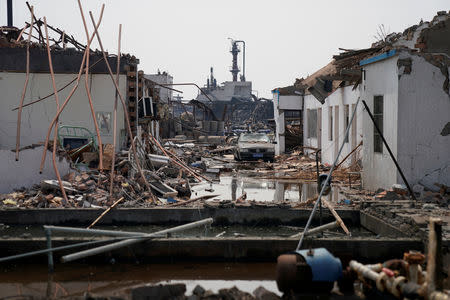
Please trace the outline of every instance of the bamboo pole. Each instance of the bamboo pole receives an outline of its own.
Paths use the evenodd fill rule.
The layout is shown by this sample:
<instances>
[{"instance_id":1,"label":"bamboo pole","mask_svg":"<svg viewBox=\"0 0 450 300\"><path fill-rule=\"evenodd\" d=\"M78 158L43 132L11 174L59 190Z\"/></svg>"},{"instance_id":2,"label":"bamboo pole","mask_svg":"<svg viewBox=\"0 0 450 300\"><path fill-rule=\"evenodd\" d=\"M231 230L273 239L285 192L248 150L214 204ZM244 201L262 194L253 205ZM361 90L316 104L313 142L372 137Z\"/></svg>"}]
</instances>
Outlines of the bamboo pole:
<instances>
[{"instance_id":1,"label":"bamboo pole","mask_svg":"<svg viewBox=\"0 0 450 300\"><path fill-rule=\"evenodd\" d=\"M167 205L168 207L172 207L181 206L190 203L195 202L201 200L205 200L219 196L220 195L217 194L213 195L207 195L201 196L191 199L181 202L179 202Z\"/></svg>"},{"instance_id":2,"label":"bamboo pole","mask_svg":"<svg viewBox=\"0 0 450 300\"><path fill-rule=\"evenodd\" d=\"M141 167L140 162L138 157L134 140L132 132L128 113L126 105L117 83L115 80L108 60L100 37L97 28L95 28L95 34L97 37L98 42L104 57L105 63L107 67L109 74L117 92L122 104L125 115L126 125L127 123L127 129L134 157L135 157L138 170L152 198L153 202L157 202L157 199L152 192L150 187ZM95 22L91 11L89 12L92 23L95 25Z\"/></svg>"},{"instance_id":3,"label":"bamboo pole","mask_svg":"<svg viewBox=\"0 0 450 300\"><path fill-rule=\"evenodd\" d=\"M109 207L94 221L86 228L89 229L95 225L99 220L113 208L118 204L125 198L123 197L122 197L116 201Z\"/></svg>"},{"instance_id":4,"label":"bamboo pole","mask_svg":"<svg viewBox=\"0 0 450 300\"><path fill-rule=\"evenodd\" d=\"M48 146L49 137L53 126L54 126L57 121L59 116L62 112L66 106L73 95L79 84L82 72L83 72L85 63L86 55L87 53L85 48L84 54L78 75L76 79L76 83L72 89L64 102L49 126L46 138L44 145L43 155L42 156L40 168L40 172L41 174L44 166L46 156L46 150ZM103 13L104 9L104 5L103 5L101 10L99 19L96 27L98 28L102 20ZM95 33L93 33L90 40L92 41L95 36Z\"/></svg>"},{"instance_id":5,"label":"bamboo pole","mask_svg":"<svg viewBox=\"0 0 450 300\"><path fill-rule=\"evenodd\" d=\"M56 163L56 158L57 136L57 126L55 126L54 131L53 149L52 154L52 160L54 169L60 188L61 192L63 196L63 205L66 206L69 204L67 196L65 190L63 186L61 177L58 169ZM47 26L46 19L44 16L44 26L46 38L46 44L49 63L49 67L52 80L53 89L55 93L56 111L60 110L59 109L59 99L57 91L55 77L53 69L52 61L49 42L48 35L48 31ZM59 120L57 119L56 123Z\"/></svg>"},{"instance_id":6,"label":"bamboo pole","mask_svg":"<svg viewBox=\"0 0 450 300\"><path fill-rule=\"evenodd\" d=\"M323 198L321 200L325 206L329 209L335 218L336 220L339 224L346 234L350 236L351 234L346 226L343 221L337 213L333 207L328 201Z\"/></svg>"},{"instance_id":7,"label":"bamboo pole","mask_svg":"<svg viewBox=\"0 0 450 300\"><path fill-rule=\"evenodd\" d=\"M26 24L25 25L24 27L19 34L17 40L16 38L16 43L19 42L19 41L23 34L25 30L29 27L30 27L30 25ZM33 14L31 11L32 20L31 19L31 24L33 24L34 19L33 18ZM29 39L31 39L31 29L30 32L28 35L29 35ZM31 6L31 10L32 12L33 10L33 6ZM33 26L34 25L31 25L32 28Z\"/></svg>"},{"instance_id":8,"label":"bamboo pole","mask_svg":"<svg viewBox=\"0 0 450 300\"><path fill-rule=\"evenodd\" d=\"M113 152L111 165L110 186L110 197L112 197L113 191L114 174L115 164L115 160L117 137L116 139L117 131L117 114L118 94L116 90L115 94L115 98L113 116L113 147L114 151ZM116 70L116 81L117 85L119 84L120 62L121 50L121 36L122 24L119 24L118 45L117 63Z\"/></svg>"},{"instance_id":9,"label":"bamboo pole","mask_svg":"<svg viewBox=\"0 0 450 300\"><path fill-rule=\"evenodd\" d=\"M33 6L31 6L31 24L27 41L26 54L26 77L23 89L19 106L17 122L16 143L16 144L15 158L17 162L19 159L20 137L21 139L21 117L23 105L24 97L25 99L26 90L28 85L30 69L30 54L29 50L33 25Z\"/></svg>"},{"instance_id":10,"label":"bamboo pole","mask_svg":"<svg viewBox=\"0 0 450 300\"><path fill-rule=\"evenodd\" d=\"M97 120L95 115L95 111L93 105L92 96L90 92L89 81L88 82L89 70L90 44L91 42L89 38L89 34L87 26L82 7L80 0L78 0L79 7L85 30L87 40L87 44L86 49L87 49L86 56L85 80L85 87L88 98L89 103L91 112L95 127L97 137L99 154L99 171L102 172L103 168L103 147L100 133ZM103 3L102 7L105 5ZM95 27L95 22L93 24Z\"/></svg>"}]
</instances>

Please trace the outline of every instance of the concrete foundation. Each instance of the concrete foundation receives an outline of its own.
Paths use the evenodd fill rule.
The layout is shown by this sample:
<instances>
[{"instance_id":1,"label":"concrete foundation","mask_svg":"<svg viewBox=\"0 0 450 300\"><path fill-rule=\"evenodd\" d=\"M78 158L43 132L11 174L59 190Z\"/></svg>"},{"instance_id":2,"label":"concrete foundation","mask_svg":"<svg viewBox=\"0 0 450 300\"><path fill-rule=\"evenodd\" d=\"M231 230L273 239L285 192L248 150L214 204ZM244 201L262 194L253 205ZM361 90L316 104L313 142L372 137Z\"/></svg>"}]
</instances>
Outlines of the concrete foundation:
<instances>
[{"instance_id":1,"label":"concrete foundation","mask_svg":"<svg viewBox=\"0 0 450 300\"><path fill-rule=\"evenodd\" d=\"M210 217L214 219L214 224L230 225L235 224L250 225L254 224L263 225L285 225L304 226L310 214L311 210L305 209L291 209L279 208L256 207L252 208L156 208L152 209L132 208L124 208L112 210L102 218L98 225L143 225L147 224L158 225L173 225L191 222ZM88 225L100 215L103 211L102 209L9 209L7 210L0 210L0 219L2 223L13 225L66 225L79 226ZM337 212L348 226L360 224L359 210L347 209L338 209ZM334 218L329 211L324 209L323 212L323 223L332 222ZM314 219L313 225L317 224L320 216L317 212Z\"/></svg>"}]
</instances>

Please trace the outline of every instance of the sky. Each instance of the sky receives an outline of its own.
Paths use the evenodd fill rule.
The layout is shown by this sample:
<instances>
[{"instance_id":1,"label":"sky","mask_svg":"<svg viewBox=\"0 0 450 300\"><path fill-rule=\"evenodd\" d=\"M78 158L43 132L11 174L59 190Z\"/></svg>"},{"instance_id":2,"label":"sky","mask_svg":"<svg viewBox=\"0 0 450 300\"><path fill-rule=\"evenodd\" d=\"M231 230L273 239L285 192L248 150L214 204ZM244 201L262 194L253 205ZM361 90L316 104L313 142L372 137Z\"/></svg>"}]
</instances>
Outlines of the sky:
<instances>
[{"instance_id":1,"label":"sky","mask_svg":"<svg viewBox=\"0 0 450 300\"><path fill-rule=\"evenodd\" d=\"M246 79L252 82L254 93L260 97L271 98L271 89L293 84L296 78L305 77L325 65L339 52L338 48L353 49L367 48L374 42L379 25L383 24L389 32L399 32L421 21L430 21L438 11L450 9L450 2L446 0L389 0L367 1L363 0L321 1L285 0L229 0L225 1L207 0L130 0L126 1L112 0L81 0L86 17L89 10L97 17L104 2L105 8L103 20L99 31L105 48L112 53L117 53L118 27L122 23L122 52L131 54L140 59L139 68L147 74L166 71L173 76L176 83L193 82L203 87L209 74L210 67L214 67L214 73L218 82L231 81L231 56L229 52L231 45L229 38L246 41ZM85 44L86 38L77 0L29 0L37 17L46 17L48 24L66 31ZM14 26L21 28L30 20L30 14L24 0L14 0ZM198 91L192 87L176 87L183 91L184 99L189 100L196 97ZM0 22L6 26L6 0L0 0ZM239 60L240 67L243 59L241 54Z\"/></svg>"}]
</instances>

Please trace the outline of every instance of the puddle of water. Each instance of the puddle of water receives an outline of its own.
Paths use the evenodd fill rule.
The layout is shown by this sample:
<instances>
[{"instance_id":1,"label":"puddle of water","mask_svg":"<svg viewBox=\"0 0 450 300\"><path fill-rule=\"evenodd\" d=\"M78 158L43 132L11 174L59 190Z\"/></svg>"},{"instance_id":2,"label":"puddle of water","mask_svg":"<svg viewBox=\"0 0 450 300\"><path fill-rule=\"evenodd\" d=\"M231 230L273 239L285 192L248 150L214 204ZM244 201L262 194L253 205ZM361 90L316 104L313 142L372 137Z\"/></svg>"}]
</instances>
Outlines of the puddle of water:
<instances>
[{"instance_id":1,"label":"puddle of water","mask_svg":"<svg viewBox=\"0 0 450 300\"><path fill-rule=\"evenodd\" d=\"M192 187L192 198L212 194L220 194L213 199L228 200L234 200L239 197L245 192L247 193L247 200L280 202L284 201L295 202L303 202L312 197L317 196L317 184L310 182L301 182L277 180L260 179L256 177L222 175L219 182L207 183L202 183ZM338 188L332 188L332 192L326 197L327 200L333 202L340 200L340 196Z\"/></svg>"},{"instance_id":2,"label":"puddle of water","mask_svg":"<svg viewBox=\"0 0 450 300\"><path fill-rule=\"evenodd\" d=\"M236 286L241 290L251 293L259 286L263 286L267 289L279 294L275 281L275 263L198 263L192 264L178 263L176 264L161 264L129 265L125 264L102 266L76 264L68 265L58 265L54 273L49 276L45 265L18 265L0 268L0 294L1 298L23 295L38 297L51 297L56 298L65 297L82 296L85 292L89 292L101 295L119 295L126 289L136 285L149 284L186 283L186 294L190 295L197 284L216 293L220 289ZM27 270L27 276L23 276L23 270Z\"/></svg>"}]
</instances>

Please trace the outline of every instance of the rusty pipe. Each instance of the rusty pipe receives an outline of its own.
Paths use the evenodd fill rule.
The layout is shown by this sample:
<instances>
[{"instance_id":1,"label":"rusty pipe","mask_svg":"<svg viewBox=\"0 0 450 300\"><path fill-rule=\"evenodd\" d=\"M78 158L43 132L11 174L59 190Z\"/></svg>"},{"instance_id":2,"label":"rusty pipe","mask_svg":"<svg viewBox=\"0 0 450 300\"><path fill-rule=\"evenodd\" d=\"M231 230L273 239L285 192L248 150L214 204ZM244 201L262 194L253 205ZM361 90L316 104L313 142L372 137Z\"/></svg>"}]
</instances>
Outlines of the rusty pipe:
<instances>
[{"instance_id":1,"label":"rusty pipe","mask_svg":"<svg viewBox=\"0 0 450 300\"><path fill-rule=\"evenodd\" d=\"M182 86L184 85L193 86L197 87L202 94L210 101L213 102L213 100L200 88L197 84L193 83L174 83L170 84L158 84L161 86Z\"/></svg>"},{"instance_id":2,"label":"rusty pipe","mask_svg":"<svg viewBox=\"0 0 450 300\"><path fill-rule=\"evenodd\" d=\"M62 112L68 103L77 88L78 87L82 72L83 73L86 56L87 53L85 48L84 54L78 75L76 79L76 83L72 89L51 123L49 127L44 145L44 150L41 161L40 169L40 173L42 173L45 161L45 150L48 146L48 142L49 138L52 128L55 124L56 123L59 116ZM102 7L98 23L97 24L97 29L100 24L102 20L103 12L103 8L105 7ZM95 37L95 33L93 33L90 40L92 42L93 38ZM48 97L54 94L54 93L48 96Z\"/></svg>"},{"instance_id":3,"label":"rusty pipe","mask_svg":"<svg viewBox=\"0 0 450 300\"><path fill-rule=\"evenodd\" d=\"M90 92L88 77L89 75L89 67L90 45L91 41L89 39L89 34L87 26L82 7L80 0L78 0L80 12L85 30L87 41L87 47L86 45L87 52L86 57L85 80L85 87L88 98L89 103L91 112L95 127L98 142L99 152L99 171L102 172L103 168L103 147L100 133L93 105L92 96ZM103 10L105 5L103 3L102 10ZM93 24L95 27L95 22Z\"/></svg>"},{"instance_id":4,"label":"rusty pipe","mask_svg":"<svg viewBox=\"0 0 450 300\"><path fill-rule=\"evenodd\" d=\"M23 105L24 97L25 99L26 90L28 85L30 69L30 54L29 50L33 25L33 6L31 6L31 24L27 41L26 54L26 77L19 105L18 116L17 121L16 144L15 158L17 162L19 159L20 137L21 139L21 117Z\"/></svg>"},{"instance_id":5,"label":"rusty pipe","mask_svg":"<svg viewBox=\"0 0 450 300\"><path fill-rule=\"evenodd\" d=\"M106 66L107 66L108 72L117 92L122 104L125 116L127 127L127 129L131 143L133 154L136 160L136 164L139 172L154 202L156 201L156 198L152 192L147 180L142 170L139 159L137 155L136 147L134 141L132 132L128 113L126 105L117 83L114 78L112 71L101 41L97 28L96 27L95 32L99 45L104 57ZM89 12L92 23L95 24L95 22L91 11Z\"/></svg>"},{"instance_id":6,"label":"rusty pipe","mask_svg":"<svg viewBox=\"0 0 450 300\"><path fill-rule=\"evenodd\" d=\"M114 151L113 152L111 165L110 184L110 197L112 197L113 191L114 174L115 162L115 152L117 140L116 138L117 126L117 114L118 94L116 90L115 94L115 98L113 116L113 147ZM117 59L116 76L116 80L117 86L119 83L120 64L121 46L121 36L122 24L119 24L118 43L118 54Z\"/></svg>"},{"instance_id":7,"label":"rusty pipe","mask_svg":"<svg viewBox=\"0 0 450 300\"><path fill-rule=\"evenodd\" d=\"M54 169L60 188L61 192L63 196L63 206L67 206L69 202L64 188L62 182L60 174L56 164L56 156L57 134L57 126L55 126L54 131L54 136L52 156L52 160ZM52 61L48 36L48 30L46 20L44 16L44 26L46 38L46 45L49 63L49 67L52 80L53 89L55 92L56 111L60 110L59 109L59 99L57 91L55 77L54 75ZM45 147L44 151L47 151Z\"/></svg>"}]
</instances>

